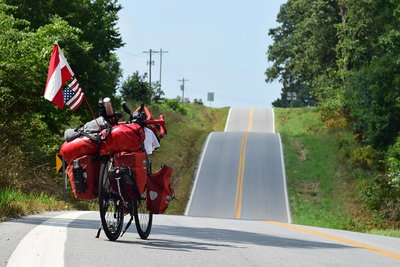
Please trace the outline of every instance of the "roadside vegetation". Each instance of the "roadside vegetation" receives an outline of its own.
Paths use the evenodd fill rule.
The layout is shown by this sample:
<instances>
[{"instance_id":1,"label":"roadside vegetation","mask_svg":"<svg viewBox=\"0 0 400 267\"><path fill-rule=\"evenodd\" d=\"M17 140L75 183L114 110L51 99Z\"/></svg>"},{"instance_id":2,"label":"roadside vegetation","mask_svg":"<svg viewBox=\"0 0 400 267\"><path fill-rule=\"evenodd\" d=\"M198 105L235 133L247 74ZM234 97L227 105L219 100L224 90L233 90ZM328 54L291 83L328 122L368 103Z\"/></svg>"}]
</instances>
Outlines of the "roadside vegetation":
<instances>
[{"instance_id":1,"label":"roadside vegetation","mask_svg":"<svg viewBox=\"0 0 400 267\"><path fill-rule=\"evenodd\" d=\"M398 222L391 217L382 216L381 210L376 210L371 206L371 202L380 191L373 192L373 188L378 172L360 165L360 162L372 164L365 154L360 153L361 146L356 142L351 131L326 126L321 119L321 112L316 108L275 108L276 129L281 135L284 148L285 163L290 204L294 223L308 225L365 232L400 237L400 231L398 227Z\"/></svg>"},{"instance_id":2,"label":"roadside vegetation","mask_svg":"<svg viewBox=\"0 0 400 267\"><path fill-rule=\"evenodd\" d=\"M362 0L358 1L346 0L319 0L315 1L297 0L288 0L281 7L277 17L278 26L269 30L269 35L274 42L268 47L267 56L271 64L265 71L267 81L279 80L282 84L281 97L272 103L274 107L317 107L321 130L313 138L327 136L326 144L341 161L335 162L330 154L326 154L326 171L317 175L330 175L332 179L317 178L310 169L310 177L302 179L299 187L320 188L321 193L327 184L325 197L320 195L321 202L315 208L331 206L330 202L325 202L328 193L342 200L347 201L341 190L334 190L336 181L351 189L347 190L361 205L342 210L336 209L342 218L323 223L327 224L344 225L348 228L379 229L400 229L400 74L399 70L400 48L400 22L399 18L400 2L394 1ZM310 140L302 140L312 132L304 128L308 133L293 140L300 148L304 145L311 149L312 145ZM295 203L301 207L302 217L309 202ZM313 161L311 157L302 163L306 165ZM350 214L357 215L351 219Z\"/></svg>"},{"instance_id":3,"label":"roadside vegetation","mask_svg":"<svg viewBox=\"0 0 400 267\"><path fill-rule=\"evenodd\" d=\"M214 131L223 131L229 108L208 108L200 104L181 103L178 99L166 100L161 103L148 106L155 118L164 113L168 133L161 141L161 146L152 156L153 171L157 171L162 163L173 167L172 182L176 195L176 199L167 210L167 214L183 214L191 189L192 179L203 144L209 132ZM9 182L2 180L5 186L0 189L0 221L10 218L15 218L26 215L47 211L76 209L81 210L97 210L97 201L78 201L74 200L69 182L68 183L67 202L62 199L62 173L55 174L54 161L56 150L54 154L42 159L37 166L31 164L21 155L8 154L4 159L10 168L2 168L0 172L4 177L10 177ZM133 108L137 105L132 102L128 105Z\"/></svg>"}]
</instances>

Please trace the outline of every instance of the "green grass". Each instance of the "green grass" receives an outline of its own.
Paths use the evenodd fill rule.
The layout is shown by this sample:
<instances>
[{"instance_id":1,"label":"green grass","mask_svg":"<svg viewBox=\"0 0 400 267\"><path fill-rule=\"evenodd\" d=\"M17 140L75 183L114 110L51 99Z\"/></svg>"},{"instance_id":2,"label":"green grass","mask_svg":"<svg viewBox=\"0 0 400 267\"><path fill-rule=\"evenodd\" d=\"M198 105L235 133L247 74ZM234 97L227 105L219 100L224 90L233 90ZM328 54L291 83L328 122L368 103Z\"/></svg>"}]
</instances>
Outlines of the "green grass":
<instances>
[{"instance_id":1,"label":"green grass","mask_svg":"<svg viewBox=\"0 0 400 267\"><path fill-rule=\"evenodd\" d=\"M342 229L354 229L355 227L352 222L352 216L347 206L352 193L352 188L348 175L338 159L339 152L334 135L326 130L319 117L317 109L311 108L305 108L303 109L275 109L276 129L281 135L284 147L285 163L291 209L294 223L309 225Z\"/></svg>"},{"instance_id":2,"label":"green grass","mask_svg":"<svg viewBox=\"0 0 400 267\"><path fill-rule=\"evenodd\" d=\"M373 234L387 236L400 238L400 230L398 229L379 230L374 229L372 230L366 231L370 234Z\"/></svg>"},{"instance_id":3,"label":"green grass","mask_svg":"<svg viewBox=\"0 0 400 267\"><path fill-rule=\"evenodd\" d=\"M0 222L10 218L17 218L25 215L38 213L46 211L61 210L68 209L68 204L63 201L60 201L53 197L48 196L44 193L38 194L30 193L32 194L24 194L19 190L9 188L5 188L0 190Z\"/></svg>"},{"instance_id":4,"label":"green grass","mask_svg":"<svg viewBox=\"0 0 400 267\"><path fill-rule=\"evenodd\" d=\"M358 147L351 132L342 129L326 128L320 118L318 108L294 108L292 109L275 109L275 120L277 132L281 134L284 150L286 172L290 205L294 223L308 225L356 231L399 237L400 229L375 229L383 226L376 215L367 210L363 204L362 188L371 181L376 174L371 170L355 168L352 162L352 151Z\"/></svg>"}]
</instances>

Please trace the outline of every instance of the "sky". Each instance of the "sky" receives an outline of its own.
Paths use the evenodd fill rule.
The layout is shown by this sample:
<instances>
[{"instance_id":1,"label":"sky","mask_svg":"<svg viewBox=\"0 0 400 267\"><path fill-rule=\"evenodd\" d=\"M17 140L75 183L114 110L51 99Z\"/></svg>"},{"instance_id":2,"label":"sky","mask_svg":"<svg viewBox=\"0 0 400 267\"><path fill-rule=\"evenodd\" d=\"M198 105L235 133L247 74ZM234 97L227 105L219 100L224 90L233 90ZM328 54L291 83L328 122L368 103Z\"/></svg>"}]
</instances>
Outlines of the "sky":
<instances>
[{"instance_id":1,"label":"sky","mask_svg":"<svg viewBox=\"0 0 400 267\"><path fill-rule=\"evenodd\" d=\"M137 71L142 75L149 72L149 53L143 53L150 50L157 51L163 50L168 52L162 54L161 86L166 98L174 98L182 95L181 80L185 78L184 97L190 100L201 99L205 105L214 107L261 108L269 108L274 100L280 97L281 87L280 82L266 83L264 71L271 63L267 61L266 51L272 41L268 34L269 29L278 26L276 19L280 7L284 0L228 0L191 0L148 0L144 1L118 0L123 8L119 13L119 21L117 25L121 34L125 46L116 51L123 70L123 80ZM160 53L152 55L153 64L151 74L152 83L160 80ZM214 92L214 102L207 101L207 92Z\"/></svg>"}]
</instances>

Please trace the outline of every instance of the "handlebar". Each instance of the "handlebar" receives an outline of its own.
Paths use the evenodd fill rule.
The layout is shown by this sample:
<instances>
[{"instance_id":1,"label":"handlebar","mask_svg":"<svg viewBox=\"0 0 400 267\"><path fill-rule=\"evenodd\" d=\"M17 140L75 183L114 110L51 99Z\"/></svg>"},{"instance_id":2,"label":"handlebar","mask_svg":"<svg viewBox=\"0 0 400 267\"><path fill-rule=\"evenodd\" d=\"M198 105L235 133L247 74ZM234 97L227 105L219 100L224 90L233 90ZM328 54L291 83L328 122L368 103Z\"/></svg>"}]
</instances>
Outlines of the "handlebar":
<instances>
[{"instance_id":1,"label":"handlebar","mask_svg":"<svg viewBox=\"0 0 400 267\"><path fill-rule=\"evenodd\" d=\"M164 115L160 115L160 119L151 119L151 115L149 111L144 105L142 102L141 106L137 109L135 111L133 114L132 112L125 103L124 104L123 102L122 107L125 112L130 115L130 121L133 122L136 120L137 123L142 124L144 124L141 126L150 125L159 125L160 127L160 133L159 137L161 138L165 136L167 133L167 129L166 131L165 124ZM135 112L138 116L134 117Z\"/></svg>"},{"instance_id":2,"label":"handlebar","mask_svg":"<svg viewBox=\"0 0 400 267\"><path fill-rule=\"evenodd\" d=\"M146 120L145 122L146 124L159 125L160 127L160 136L161 138L164 137L165 134L167 134L167 129L166 131L165 124L164 115L160 115L160 119L152 120Z\"/></svg>"}]
</instances>

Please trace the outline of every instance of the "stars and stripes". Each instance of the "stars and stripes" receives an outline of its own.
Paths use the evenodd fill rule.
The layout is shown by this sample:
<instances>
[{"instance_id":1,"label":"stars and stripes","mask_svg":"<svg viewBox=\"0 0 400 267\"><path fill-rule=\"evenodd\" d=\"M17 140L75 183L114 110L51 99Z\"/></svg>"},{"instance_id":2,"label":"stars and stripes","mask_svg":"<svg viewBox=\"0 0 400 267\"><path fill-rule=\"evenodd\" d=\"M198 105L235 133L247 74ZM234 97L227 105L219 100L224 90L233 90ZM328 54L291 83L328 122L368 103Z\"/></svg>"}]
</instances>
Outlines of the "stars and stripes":
<instances>
[{"instance_id":1,"label":"stars and stripes","mask_svg":"<svg viewBox=\"0 0 400 267\"><path fill-rule=\"evenodd\" d=\"M84 97L84 93L75 77L72 82L63 90L64 102L67 105L75 112L78 109L82 102Z\"/></svg>"},{"instance_id":2,"label":"stars and stripes","mask_svg":"<svg viewBox=\"0 0 400 267\"><path fill-rule=\"evenodd\" d=\"M66 59L57 42L55 42L50 60L47 81L44 94L44 98L54 103L58 108L63 109L65 104L69 106L73 110L71 111L76 111L80 106L85 96L80 86L75 77L73 72ZM70 80L72 78L73 78L72 82L62 91L63 84Z\"/></svg>"}]
</instances>

